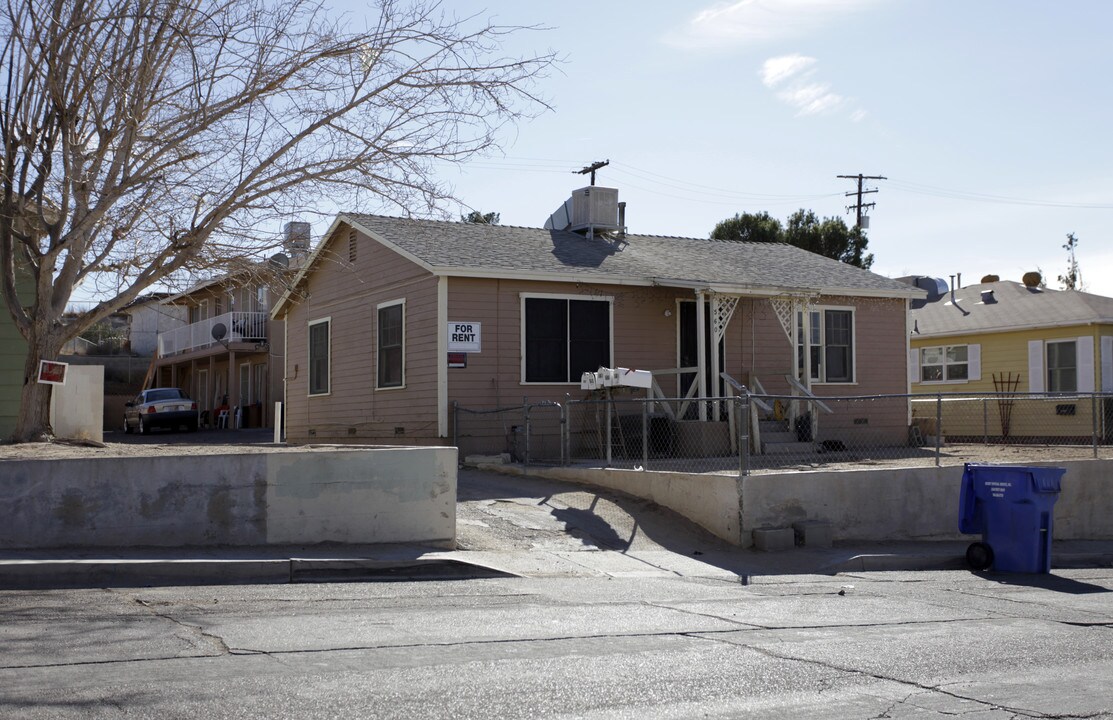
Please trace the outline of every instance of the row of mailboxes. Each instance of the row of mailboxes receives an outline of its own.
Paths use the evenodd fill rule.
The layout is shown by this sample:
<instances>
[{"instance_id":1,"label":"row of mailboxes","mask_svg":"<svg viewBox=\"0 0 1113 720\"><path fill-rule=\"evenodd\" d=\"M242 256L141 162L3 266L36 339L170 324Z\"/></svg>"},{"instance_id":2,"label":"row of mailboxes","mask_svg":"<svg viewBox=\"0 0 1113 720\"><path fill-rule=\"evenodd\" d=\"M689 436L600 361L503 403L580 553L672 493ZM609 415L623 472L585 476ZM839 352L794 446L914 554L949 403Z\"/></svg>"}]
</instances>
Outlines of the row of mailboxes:
<instances>
[{"instance_id":1,"label":"row of mailboxes","mask_svg":"<svg viewBox=\"0 0 1113 720\"><path fill-rule=\"evenodd\" d=\"M614 368L607 368L601 367L595 372L584 372L581 377L581 389L588 390L594 390L603 388L625 386L623 387L650 388L652 384L652 375L649 371L624 368L620 367Z\"/></svg>"}]
</instances>

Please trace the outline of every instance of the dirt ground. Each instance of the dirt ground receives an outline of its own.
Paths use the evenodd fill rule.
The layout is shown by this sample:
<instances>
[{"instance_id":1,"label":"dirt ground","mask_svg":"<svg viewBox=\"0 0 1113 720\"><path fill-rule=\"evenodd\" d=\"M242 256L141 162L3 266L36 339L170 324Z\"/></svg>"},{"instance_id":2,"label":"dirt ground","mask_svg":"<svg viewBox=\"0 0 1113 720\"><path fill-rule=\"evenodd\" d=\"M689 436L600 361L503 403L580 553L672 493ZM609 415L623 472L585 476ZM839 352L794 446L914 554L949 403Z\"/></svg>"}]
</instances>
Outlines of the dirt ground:
<instances>
[{"instance_id":1,"label":"dirt ground","mask_svg":"<svg viewBox=\"0 0 1113 720\"><path fill-rule=\"evenodd\" d=\"M273 443L273 430L267 429L233 430L204 430L192 433L159 432L142 436L126 435L121 432L105 432L105 443L87 443L62 440L46 443L0 444L0 461L43 460L100 457L140 457L149 456L286 452L312 450L355 450L365 446L343 444L295 446ZM936 465L934 449L918 448L853 448L843 452L810 453L787 456L750 456L749 472L755 474L802 471L896 467L927 467ZM1004 445L973 443L969 444L947 443L941 449L938 465L960 465L967 462L1017 464L1101 458L1113 460L1113 446L1099 445L1096 452L1092 445ZM687 472L738 473L738 458L702 459L650 460L646 470ZM625 463L619 459L613 466L622 467Z\"/></svg>"},{"instance_id":2,"label":"dirt ground","mask_svg":"<svg viewBox=\"0 0 1113 720\"><path fill-rule=\"evenodd\" d=\"M273 443L273 429L249 430L203 430L190 433L161 431L141 436L114 431L104 433L104 443L63 440L42 443L0 444L0 462L11 460L44 460L101 457L135 457L177 455L199 455L305 451L309 449L333 450L342 449L358 449L353 445L329 445L289 446Z\"/></svg>"}]
</instances>

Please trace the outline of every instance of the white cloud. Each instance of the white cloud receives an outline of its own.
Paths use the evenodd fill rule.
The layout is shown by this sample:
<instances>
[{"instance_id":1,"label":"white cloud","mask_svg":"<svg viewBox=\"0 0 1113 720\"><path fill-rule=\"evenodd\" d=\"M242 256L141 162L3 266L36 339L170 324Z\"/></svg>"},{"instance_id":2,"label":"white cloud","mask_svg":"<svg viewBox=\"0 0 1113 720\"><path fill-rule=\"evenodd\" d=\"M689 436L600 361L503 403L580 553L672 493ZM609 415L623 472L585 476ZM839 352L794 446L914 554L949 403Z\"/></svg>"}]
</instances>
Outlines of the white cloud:
<instances>
[{"instance_id":1,"label":"white cloud","mask_svg":"<svg viewBox=\"0 0 1113 720\"><path fill-rule=\"evenodd\" d=\"M777 98L796 109L798 116L826 114L843 109L850 104L850 100L832 90L830 85L817 79L817 59L799 54L792 54L768 59L764 62L760 74L764 85L771 89L775 89ZM854 109L849 118L854 122L859 122L866 117L865 109Z\"/></svg>"},{"instance_id":2,"label":"white cloud","mask_svg":"<svg viewBox=\"0 0 1113 720\"><path fill-rule=\"evenodd\" d=\"M732 2L717 2L696 13L683 27L665 39L667 43L687 49L705 49L741 46L803 36L821 29L838 18L855 13L885 0L736 0Z\"/></svg>"},{"instance_id":3,"label":"white cloud","mask_svg":"<svg viewBox=\"0 0 1113 720\"><path fill-rule=\"evenodd\" d=\"M762 81L766 86L771 88L776 86L788 79L796 76L814 66L816 62L815 58L793 54L765 60L762 70Z\"/></svg>"},{"instance_id":4,"label":"white cloud","mask_svg":"<svg viewBox=\"0 0 1113 720\"><path fill-rule=\"evenodd\" d=\"M777 93L777 97L789 105L797 109L799 116L822 114L832 112L846 105L846 99L830 90L829 84L800 82L794 83L789 87Z\"/></svg>"}]
</instances>

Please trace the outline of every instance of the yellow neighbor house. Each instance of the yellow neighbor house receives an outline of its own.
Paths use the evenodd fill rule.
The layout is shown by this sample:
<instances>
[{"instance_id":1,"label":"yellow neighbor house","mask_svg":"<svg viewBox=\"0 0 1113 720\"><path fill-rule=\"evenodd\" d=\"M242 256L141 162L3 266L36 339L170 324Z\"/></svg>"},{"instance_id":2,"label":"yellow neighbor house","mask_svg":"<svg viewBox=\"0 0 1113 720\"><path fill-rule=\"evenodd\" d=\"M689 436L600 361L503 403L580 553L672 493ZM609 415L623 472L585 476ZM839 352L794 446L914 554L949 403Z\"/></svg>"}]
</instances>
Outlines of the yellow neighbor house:
<instances>
[{"instance_id":1,"label":"yellow neighbor house","mask_svg":"<svg viewBox=\"0 0 1113 720\"><path fill-rule=\"evenodd\" d=\"M988 282L942 292L910 311L910 392L945 398L944 402L913 402L913 417L932 428L931 420L941 413L944 436L954 439L1051 439L1057 442L1089 442L1095 434L1105 442L1113 440L1113 395L1101 396L1113 392L1113 299L1078 291L1062 291L1039 287L1039 277L1025 276L1032 284L1004 281ZM959 400L955 394L990 394L978 400Z\"/></svg>"}]
</instances>

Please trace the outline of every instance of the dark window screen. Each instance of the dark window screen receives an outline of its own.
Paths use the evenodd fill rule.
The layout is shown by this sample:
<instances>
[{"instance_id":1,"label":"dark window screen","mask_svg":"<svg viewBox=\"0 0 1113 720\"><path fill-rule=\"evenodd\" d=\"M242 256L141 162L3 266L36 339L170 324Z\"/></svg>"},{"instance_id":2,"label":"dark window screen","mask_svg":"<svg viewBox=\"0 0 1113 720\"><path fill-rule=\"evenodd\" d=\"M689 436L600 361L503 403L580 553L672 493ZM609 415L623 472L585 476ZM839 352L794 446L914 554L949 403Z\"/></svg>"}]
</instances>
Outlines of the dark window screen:
<instances>
[{"instance_id":1,"label":"dark window screen","mask_svg":"<svg viewBox=\"0 0 1113 720\"><path fill-rule=\"evenodd\" d=\"M609 302L603 301L527 298L525 302L526 368L526 382L577 382L583 372L592 371L610 364L610 317Z\"/></svg>"},{"instance_id":2,"label":"dark window screen","mask_svg":"<svg viewBox=\"0 0 1113 720\"><path fill-rule=\"evenodd\" d=\"M568 372L567 343L567 300L534 298L527 298L525 302L526 306L526 382L567 382Z\"/></svg>"},{"instance_id":3,"label":"dark window screen","mask_svg":"<svg viewBox=\"0 0 1113 720\"><path fill-rule=\"evenodd\" d=\"M578 381L584 372L593 372L610 364L610 320L609 303L598 301L588 301L570 300L569 305L569 367L568 382Z\"/></svg>"},{"instance_id":4,"label":"dark window screen","mask_svg":"<svg viewBox=\"0 0 1113 720\"><path fill-rule=\"evenodd\" d=\"M309 326L309 394L321 394L329 392L329 342L330 322L322 322Z\"/></svg>"},{"instance_id":5,"label":"dark window screen","mask_svg":"<svg viewBox=\"0 0 1113 720\"><path fill-rule=\"evenodd\" d=\"M378 384L379 388L394 387L399 387L403 385L403 306L400 304L382 308L378 311L379 333L379 355Z\"/></svg>"}]
</instances>

